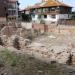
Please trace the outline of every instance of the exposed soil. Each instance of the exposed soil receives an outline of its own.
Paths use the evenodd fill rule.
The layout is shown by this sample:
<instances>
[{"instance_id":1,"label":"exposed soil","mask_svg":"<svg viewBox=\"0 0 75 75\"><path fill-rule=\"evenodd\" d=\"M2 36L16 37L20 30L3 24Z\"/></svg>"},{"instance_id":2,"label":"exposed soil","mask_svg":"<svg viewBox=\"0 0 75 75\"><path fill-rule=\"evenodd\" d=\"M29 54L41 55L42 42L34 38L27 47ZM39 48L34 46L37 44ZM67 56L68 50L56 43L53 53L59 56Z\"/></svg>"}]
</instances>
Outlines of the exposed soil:
<instances>
[{"instance_id":1,"label":"exposed soil","mask_svg":"<svg viewBox=\"0 0 75 75\"><path fill-rule=\"evenodd\" d=\"M39 60L38 60L33 57L26 54L17 53L15 52L10 52L12 51L5 48L2 50L1 48L0 55L0 75L74 75L75 73L75 71L72 69L68 68L63 65L59 64L48 64Z\"/></svg>"}]
</instances>

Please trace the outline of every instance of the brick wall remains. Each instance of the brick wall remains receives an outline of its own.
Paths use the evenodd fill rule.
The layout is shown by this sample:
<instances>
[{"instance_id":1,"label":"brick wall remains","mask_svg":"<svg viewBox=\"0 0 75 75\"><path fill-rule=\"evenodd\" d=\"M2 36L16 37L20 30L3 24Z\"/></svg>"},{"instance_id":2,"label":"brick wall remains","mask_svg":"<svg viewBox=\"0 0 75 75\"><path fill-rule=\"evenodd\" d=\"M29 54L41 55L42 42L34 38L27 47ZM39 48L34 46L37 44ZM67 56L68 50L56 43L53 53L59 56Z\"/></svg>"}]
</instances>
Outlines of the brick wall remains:
<instances>
[{"instance_id":1,"label":"brick wall remains","mask_svg":"<svg viewBox=\"0 0 75 75\"><path fill-rule=\"evenodd\" d=\"M53 26L55 25L50 25L40 24L34 23L32 26L32 28L38 31L43 32L51 32L55 33L59 34L57 33L64 34L75 34L75 26L70 26L72 25L68 26L70 25L61 25L55 26L57 25Z\"/></svg>"}]
</instances>

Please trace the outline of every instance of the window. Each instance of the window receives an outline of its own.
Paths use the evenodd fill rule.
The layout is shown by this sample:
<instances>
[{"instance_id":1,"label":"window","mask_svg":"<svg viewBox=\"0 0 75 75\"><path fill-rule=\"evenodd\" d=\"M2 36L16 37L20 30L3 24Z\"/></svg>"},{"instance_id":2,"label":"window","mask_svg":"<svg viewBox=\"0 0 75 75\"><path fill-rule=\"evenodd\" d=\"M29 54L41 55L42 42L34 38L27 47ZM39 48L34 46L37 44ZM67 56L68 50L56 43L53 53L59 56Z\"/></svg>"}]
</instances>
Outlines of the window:
<instances>
[{"instance_id":1,"label":"window","mask_svg":"<svg viewBox=\"0 0 75 75\"><path fill-rule=\"evenodd\" d=\"M44 15L44 18L47 18L47 15Z\"/></svg>"},{"instance_id":2,"label":"window","mask_svg":"<svg viewBox=\"0 0 75 75\"><path fill-rule=\"evenodd\" d=\"M40 12L43 10L41 9L36 10L39 12Z\"/></svg>"},{"instance_id":3,"label":"window","mask_svg":"<svg viewBox=\"0 0 75 75\"><path fill-rule=\"evenodd\" d=\"M33 13L32 17L35 18L35 15Z\"/></svg>"},{"instance_id":4,"label":"window","mask_svg":"<svg viewBox=\"0 0 75 75\"><path fill-rule=\"evenodd\" d=\"M42 16L43 15L38 15L38 19L40 19Z\"/></svg>"},{"instance_id":5,"label":"window","mask_svg":"<svg viewBox=\"0 0 75 75\"><path fill-rule=\"evenodd\" d=\"M55 11L55 8L51 8L51 11Z\"/></svg>"},{"instance_id":6,"label":"window","mask_svg":"<svg viewBox=\"0 0 75 75\"><path fill-rule=\"evenodd\" d=\"M56 15L51 15L51 18L56 18Z\"/></svg>"},{"instance_id":7,"label":"window","mask_svg":"<svg viewBox=\"0 0 75 75\"><path fill-rule=\"evenodd\" d=\"M59 6L55 9L60 10L60 7Z\"/></svg>"},{"instance_id":8,"label":"window","mask_svg":"<svg viewBox=\"0 0 75 75\"><path fill-rule=\"evenodd\" d=\"M12 12L14 16L16 13L16 11L14 10Z\"/></svg>"},{"instance_id":9,"label":"window","mask_svg":"<svg viewBox=\"0 0 75 75\"><path fill-rule=\"evenodd\" d=\"M42 12L43 11L44 12L48 12L48 8L43 8Z\"/></svg>"},{"instance_id":10,"label":"window","mask_svg":"<svg viewBox=\"0 0 75 75\"><path fill-rule=\"evenodd\" d=\"M12 13L10 9L8 12L9 15L12 15Z\"/></svg>"},{"instance_id":11,"label":"window","mask_svg":"<svg viewBox=\"0 0 75 75\"><path fill-rule=\"evenodd\" d=\"M8 8L4 7L5 11L6 11L6 9Z\"/></svg>"}]
</instances>

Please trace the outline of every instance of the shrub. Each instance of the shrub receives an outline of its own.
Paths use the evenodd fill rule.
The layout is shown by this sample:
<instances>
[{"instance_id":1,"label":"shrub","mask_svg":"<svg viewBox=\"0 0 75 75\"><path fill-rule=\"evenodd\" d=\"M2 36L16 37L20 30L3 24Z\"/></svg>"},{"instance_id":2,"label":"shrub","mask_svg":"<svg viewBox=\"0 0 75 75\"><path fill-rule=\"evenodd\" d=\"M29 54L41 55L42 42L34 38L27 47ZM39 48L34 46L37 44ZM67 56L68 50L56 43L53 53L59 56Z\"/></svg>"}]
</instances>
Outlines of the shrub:
<instances>
[{"instance_id":1,"label":"shrub","mask_svg":"<svg viewBox=\"0 0 75 75\"><path fill-rule=\"evenodd\" d=\"M4 67L4 61L0 59L0 67Z\"/></svg>"},{"instance_id":2,"label":"shrub","mask_svg":"<svg viewBox=\"0 0 75 75\"><path fill-rule=\"evenodd\" d=\"M72 65L72 60L73 56L74 55L70 54L68 59L66 63L69 65Z\"/></svg>"},{"instance_id":3,"label":"shrub","mask_svg":"<svg viewBox=\"0 0 75 75\"><path fill-rule=\"evenodd\" d=\"M11 66L14 66L12 67L16 66L17 62L15 58L13 60L12 58Z\"/></svg>"},{"instance_id":4,"label":"shrub","mask_svg":"<svg viewBox=\"0 0 75 75\"><path fill-rule=\"evenodd\" d=\"M41 24L45 24L45 21L43 20L40 21Z\"/></svg>"},{"instance_id":5,"label":"shrub","mask_svg":"<svg viewBox=\"0 0 75 75\"><path fill-rule=\"evenodd\" d=\"M27 39L32 40L34 39L34 36L33 35L29 35L27 38Z\"/></svg>"},{"instance_id":6,"label":"shrub","mask_svg":"<svg viewBox=\"0 0 75 75\"><path fill-rule=\"evenodd\" d=\"M4 45L2 38L0 36L0 45L4 46L2 45Z\"/></svg>"},{"instance_id":7,"label":"shrub","mask_svg":"<svg viewBox=\"0 0 75 75\"><path fill-rule=\"evenodd\" d=\"M19 38L15 38L13 44L14 48L18 49L19 51L21 47L20 48Z\"/></svg>"}]
</instances>

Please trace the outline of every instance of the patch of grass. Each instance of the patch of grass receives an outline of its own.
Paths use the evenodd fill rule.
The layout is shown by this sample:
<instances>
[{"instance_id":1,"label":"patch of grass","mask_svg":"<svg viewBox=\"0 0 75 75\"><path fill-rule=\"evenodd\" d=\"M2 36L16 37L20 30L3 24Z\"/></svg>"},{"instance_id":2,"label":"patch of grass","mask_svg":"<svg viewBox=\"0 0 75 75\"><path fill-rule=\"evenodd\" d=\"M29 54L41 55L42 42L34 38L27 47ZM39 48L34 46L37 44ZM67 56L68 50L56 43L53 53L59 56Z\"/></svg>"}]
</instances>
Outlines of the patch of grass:
<instances>
[{"instance_id":1,"label":"patch of grass","mask_svg":"<svg viewBox=\"0 0 75 75\"><path fill-rule=\"evenodd\" d=\"M4 67L4 62L1 58L0 61L0 67Z\"/></svg>"},{"instance_id":2,"label":"patch of grass","mask_svg":"<svg viewBox=\"0 0 75 75\"><path fill-rule=\"evenodd\" d=\"M1 62L2 60L5 66L3 67L4 69L3 68L2 72L9 74L7 75L61 75L58 73L62 70L60 69L59 68L56 64L51 65L53 64L48 64L43 62L31 57L32 56L29 56L25 54L26 55L22 54L18 54L13 52L10 52L10 51L6 49L0 52L0 56ZM0 71L1 72L1 68Z\"/></svg>"},{"instance_id":3,"label":"patch of grass","mask_svg":"<svg viewBox=\"0 0 75 75\"><path fill-rule=\"evenodd\" d=\"M1 59L6 63L11 65L12 66L16 66L18 58L19 57L15 56L15 54L10 52L8 49L6 49L0 52L0 59Z\"/></svg>"}]
</instances>

